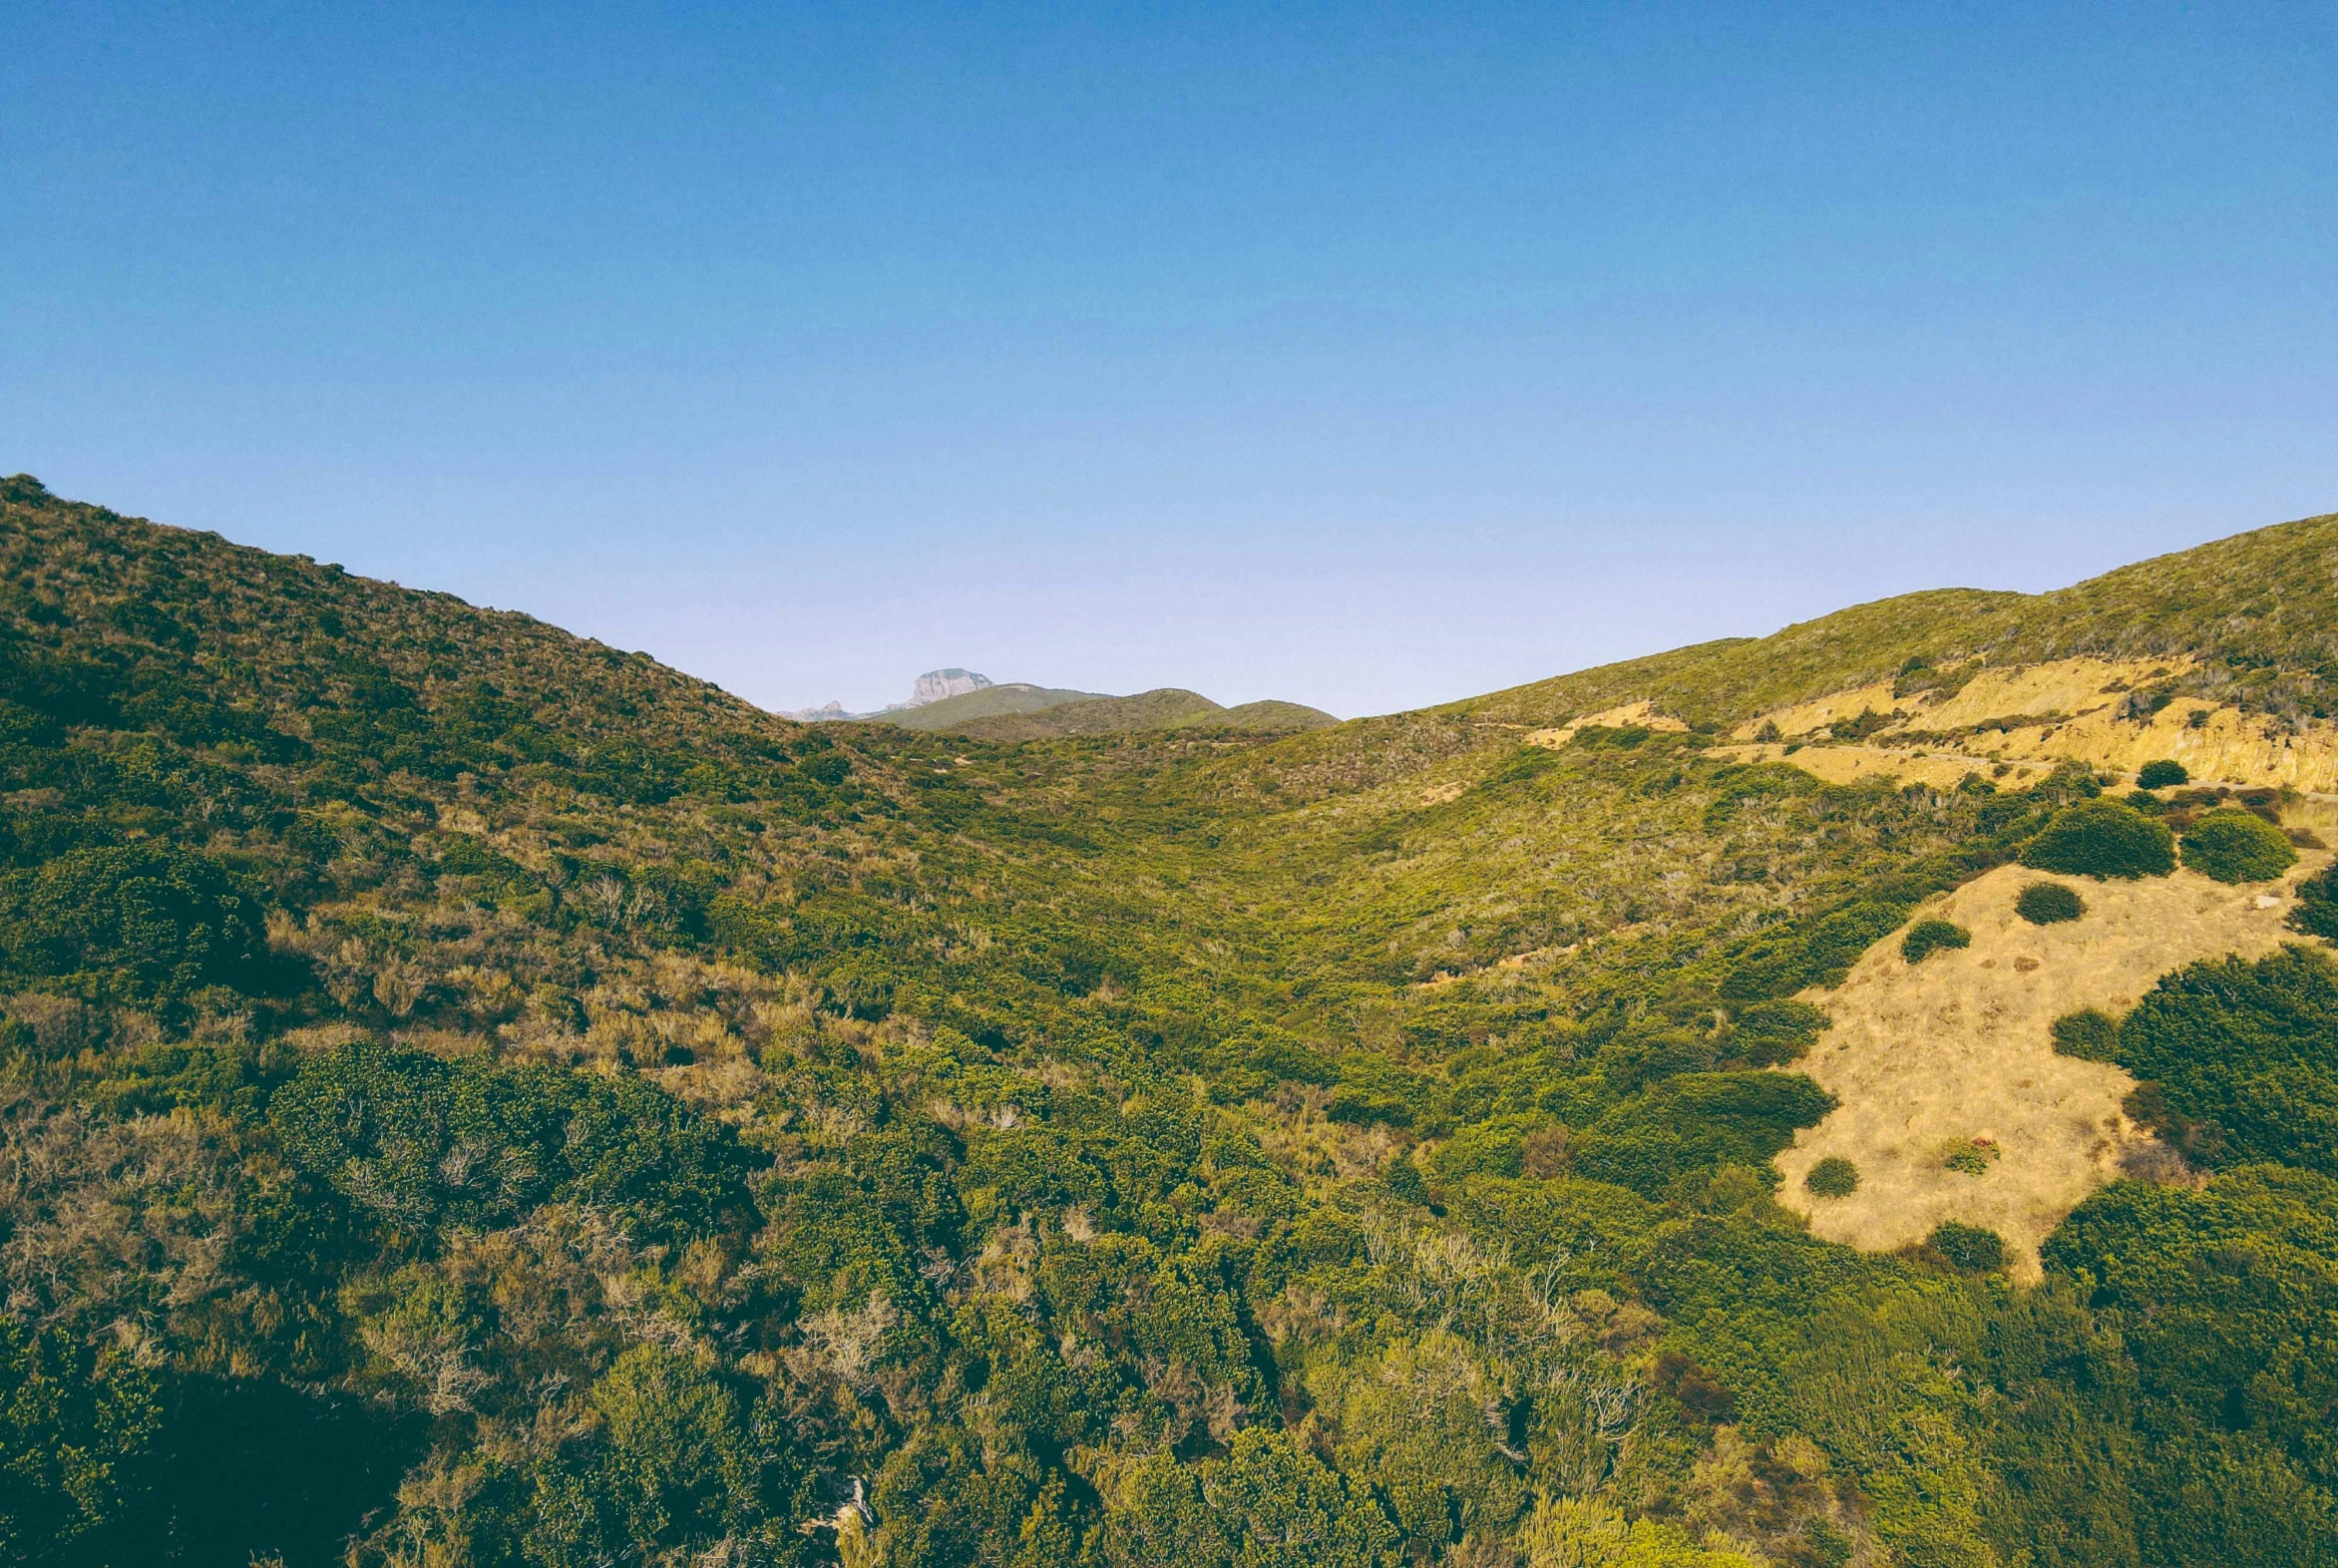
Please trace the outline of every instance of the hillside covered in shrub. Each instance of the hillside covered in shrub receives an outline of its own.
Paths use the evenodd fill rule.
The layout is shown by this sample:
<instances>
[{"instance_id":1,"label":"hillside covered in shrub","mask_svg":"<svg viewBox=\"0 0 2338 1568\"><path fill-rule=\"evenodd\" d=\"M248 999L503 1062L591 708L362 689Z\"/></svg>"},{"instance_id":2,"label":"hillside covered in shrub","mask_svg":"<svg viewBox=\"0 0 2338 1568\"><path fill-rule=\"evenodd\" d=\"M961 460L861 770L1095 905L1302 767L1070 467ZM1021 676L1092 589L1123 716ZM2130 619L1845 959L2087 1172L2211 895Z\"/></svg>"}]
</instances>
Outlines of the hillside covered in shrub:
<instances>
[{"instance_id":1,"label":"hillside covered in shrub","mask_svg":"<svg viewBox=\"0 0 2338 1568\"><path fill-rule=\"evenodd\" d=\"M2326 590L2338 522L2290 524L2046 596L1939 593L1419 714L1017 739L783 721L670 669L530 620L62 501L23 476L0 483L0 1553L68 1563L1196 1565L1846 1565L2311 1563L2338 1557L2334 1031L2329 873L2303 889L2293 952L2175 974L2127 1015L2071 1031L2090 1058L2124 1065L2167 1162L2093 1197L2048 1242L2044 1283L2016 1285L1993 1233L1944 1225L1925 1246L1874 1254L1813 1239L1770 1161L1834 1104L1795 1064L1826 1041L1817 995L1939 894L2003 864L2118 878L2197 865L2242 882L2287 865L2277 808L2163 821L2071 767L2031 789L1847 786L1712 754L1719 727L1926 651L2184 647L2227 699L2316 713L2338 665ZM1661 694L1690 726L1583 728L1556 750L1519 729ZM1953 962L1955 926L1904 951Z\"/></svg>"}]
</instances>

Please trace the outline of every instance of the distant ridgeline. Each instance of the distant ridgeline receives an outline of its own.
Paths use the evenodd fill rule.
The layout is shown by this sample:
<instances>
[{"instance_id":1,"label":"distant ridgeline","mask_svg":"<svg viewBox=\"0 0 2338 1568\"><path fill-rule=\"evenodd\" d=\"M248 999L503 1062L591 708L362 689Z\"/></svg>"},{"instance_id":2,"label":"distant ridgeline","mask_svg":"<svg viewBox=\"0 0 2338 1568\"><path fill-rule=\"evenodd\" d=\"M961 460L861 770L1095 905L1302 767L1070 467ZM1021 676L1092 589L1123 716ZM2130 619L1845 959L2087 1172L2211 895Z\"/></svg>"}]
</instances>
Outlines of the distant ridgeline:
<instances>
[{"instance_id":1,"label":"distant ridgeline","mask_svg":"<svg viewBox=\"0 0 2338 1568\"><path fill-rule=\"evenodd\" d=\"M1423 711L1342 723L1298 706L1058 691L937 670L904 706L856 723L801 723L543 622L60 501L26 476L0 482L0 1551L57 1563L1348 1565L2296 1565L2338 1560L2338 974L2331 724L2338 672L2338 518L2268 528L2043 595L1929 592Z\"/></svg>"},{"instance_id":2,"label":"distant ridgeline","mask_svg":"<svg viewBox=\"0 0 2338 1568\"><path fill-rule=\"evenodd\" d=\"M1287 732L1338 724L1336 716L1300 704L1269 700L1227 707L1189 690L1162 688L1128 697L1019 683L995 684L980 674L954 668L921 674L909 701L872 713L847 713L838 702L782 715L804 721L877 720L916 730L959 733L994 740L1025 740L1067 735L1099 735L1194 726Z\"/></svg>"}]
</instances>

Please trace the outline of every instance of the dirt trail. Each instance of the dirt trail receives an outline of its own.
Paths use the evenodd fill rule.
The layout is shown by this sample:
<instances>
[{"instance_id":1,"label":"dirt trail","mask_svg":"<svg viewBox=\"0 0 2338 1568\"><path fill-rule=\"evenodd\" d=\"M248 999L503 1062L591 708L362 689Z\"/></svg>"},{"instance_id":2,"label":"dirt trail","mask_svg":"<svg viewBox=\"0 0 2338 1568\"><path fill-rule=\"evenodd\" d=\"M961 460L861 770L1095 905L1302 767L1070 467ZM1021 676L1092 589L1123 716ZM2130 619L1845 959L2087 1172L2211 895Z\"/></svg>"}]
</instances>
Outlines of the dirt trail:
<instances>
[{"instance_id":1,"label":"dirt trail","mask_svg":"<svg viewBox=\"0 0 2338 1568\"><path fill-rule=\"evenodd\" d=\"M2036 1247L2074 1206L2120 1172L2121 1158L2149 1141L2119 1110L2134 1081L2121 1068L2054 1055L2049 1025L2062 1014L2090 1006L2121 1014L2170 970L2232 953L2255 958L2304 939L2285 929L2297 882L2331 861L2315 851L2279 883L2232 887L2183 870L2164 878L2103 883L2004 866L1927 905L1913 918L1949 920L1971 931L1973 944L1907 965L1897 932L1864 955L1841 987L1802 993L1836 1020L1799 1067L1840 1099L1840 1107L1777 1158L1786 1180L1779 1199L1810 1216L1814 1234L1874 1251L1919 1241L1944 1219L1985 1226L2005 1237L2017 1278L2038 1278ZM2037 928L2013 913L2019 891L2036 880L2060 882L2081 893L2088 911L2078 922ZM1811 1165L1830 1154L1848 1158L1859 1168L1860 1188L1846 1199L1815 1199L1801 1185ZM1944 1163L1952 1143L1983 1139L1998 1152L1981 1175L1962 1174Z\"/></svg>"}]
</instances>

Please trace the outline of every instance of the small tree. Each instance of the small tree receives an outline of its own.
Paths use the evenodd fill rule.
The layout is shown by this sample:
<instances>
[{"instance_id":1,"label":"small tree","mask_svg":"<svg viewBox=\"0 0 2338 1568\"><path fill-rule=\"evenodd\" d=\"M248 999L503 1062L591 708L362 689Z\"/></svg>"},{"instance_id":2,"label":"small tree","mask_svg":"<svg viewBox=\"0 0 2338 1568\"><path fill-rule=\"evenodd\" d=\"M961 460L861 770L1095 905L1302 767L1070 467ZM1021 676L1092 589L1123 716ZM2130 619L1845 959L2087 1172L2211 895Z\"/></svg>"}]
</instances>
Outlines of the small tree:
<instances>
[{"instance_id":1,"label":"small tree","mask_svg":"<svg viewBox=\"0 0 2338 1568\"><path fill-rule=\"evenodd\" d=\"M2156 759L2143 763L2137 776L2138 787L2148 790L2184 784L2189 780L2188 770L2181 764L2169 759Z\"/></svg>"}]
</instances>

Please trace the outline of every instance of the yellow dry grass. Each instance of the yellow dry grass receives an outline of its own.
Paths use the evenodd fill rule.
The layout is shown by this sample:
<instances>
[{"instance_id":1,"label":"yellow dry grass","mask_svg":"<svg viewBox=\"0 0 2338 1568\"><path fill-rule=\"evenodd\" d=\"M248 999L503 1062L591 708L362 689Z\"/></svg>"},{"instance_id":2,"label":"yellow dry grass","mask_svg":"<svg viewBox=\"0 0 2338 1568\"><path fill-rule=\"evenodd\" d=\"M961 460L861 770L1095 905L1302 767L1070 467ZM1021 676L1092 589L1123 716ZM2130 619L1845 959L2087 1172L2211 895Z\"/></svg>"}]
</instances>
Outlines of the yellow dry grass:
<instances>
[{"instance_id":1,"label":"yellow dry grass","mask_svg":"<svg viewBox=\"0 0 2338 1568\"><path fill-rule=\"evenodd\" d=\"M1841 987L1803 993L1835 1020L1800 1067L1837 1097L1841 1106L1779 1156L1783 1202L1809 1215L1814 1234L1874 1251L1918 1242L1944 1219L1985 1226L2004 1236L2017 1277L2038 1277L2037 1245L2073 1207L2119 1172L2121 1159L2147 1141L2119 1109L2134 1082L2119 1068L2055 1055L2049 1028L2054 1018L2088 1006L2123 1013L2167 971L2229 953L2258 958L2300 938L2284 929L2296 882L2330 861L2314 851L2280 883L2231 887L2186 872L2133 883L2054 877L2017 867L2002 867L1920 909L1914 919L1948 919L1972 932L1970 948L1937 952L1917 966L1904 962L1897 932L1863 956ZM2080 892L2088 911L2077 923L2030 926L2013 912L2020 889L2040 879L2062 882ZM1816 1199L1801 1185L1812 1164L1829 1155L1847 1158L1859 1168L1860 1188L1846 1199ZM1958 1140L1989 1140L1999 1153L1983 1175L1964 1175L1944 1165L1945 1151Z\"/></svg>"},{"instance_id":2,"label":"yellow dry grass","mask_svg":"<svg viewBox=\"0 0 2338 1568\"><path fill-rule=\"evenodd\" d=\"M1908 727L1939 731L1964 728L2005 717L2085 714L2105 709L2123 701L2131 689L2178 675L2190 667L2191 659L2120 660L2080 657L2039 664L1983 669L1953 695L1935 704L1920 697L1908 706Z\"/></svg>"},{"instance_id":3,"label":"yellow dry grass","mask_svg":"<svg viewBox=\"0 0 2338 1568\"><path fill-rule=\"evenodd\" d=\"M1533 730L1524 737L1524 743L1556 750L1562 748L1572 741L1579 729L1586 727L1640 727L1663 732L1685 732L1689 726L1683 720L1657 711L1651 701L1642 699L1578 718L1563 726Z\"/></svg>"},{"instance_id":4,"label":"yellow dry grass","mask_svg":"<svg viewBox=\"0 0 2338 1568\"><path fill-rule=\"evenodd\" d=\"M1850 744L1840 745L1799 744L1790 752L1783 744L1765 743L1716 748L1715 755L1737 762L1785 762L1831 784L1850 784L1873 776L1953 790L1969 773L1992 779L2000 788L2025 789L2050 775L2051 763L2017 763L1998 776L1995 759L1969 754Z\"/></svg>"},{"instance_id":5,"label":"yellow dry grass","mask_svg":"<svg viewBox=\"0 0 2338 1568\"><path fill-rule=\"evenodd\" d=\"M1766 712L1738 726L1732 733L1732 739L1751 740L1772 724L1780 735L1790 738L1815 733L1839 720L1854 719L1866 712L1890 714L1902 711L1907 704L1894 696L1893 684L1887 681L1845 690Z\"/></svg>"}]
</instances>

